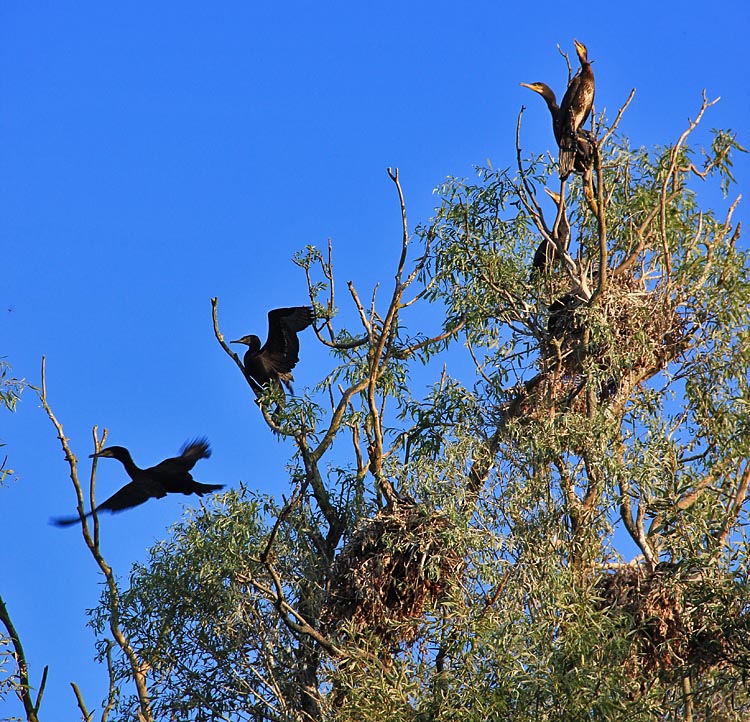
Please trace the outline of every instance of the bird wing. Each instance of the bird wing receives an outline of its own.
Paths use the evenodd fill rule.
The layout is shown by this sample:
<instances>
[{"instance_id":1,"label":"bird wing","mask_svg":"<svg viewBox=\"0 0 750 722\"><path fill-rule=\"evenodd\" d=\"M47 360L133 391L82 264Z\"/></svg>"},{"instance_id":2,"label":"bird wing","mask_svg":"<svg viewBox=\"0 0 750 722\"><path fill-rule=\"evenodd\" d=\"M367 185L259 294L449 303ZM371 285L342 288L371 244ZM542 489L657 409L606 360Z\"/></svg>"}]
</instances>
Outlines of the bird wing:
<instances>
[{"instance_id":1,"label":"bird wing","mask_svg":"<svg viewBox=\"0 0 750 722\"><path fill-rule=\"evenodd\" d=\"M167 493L163 486L151 479L145 479L128 483L105 501L96 507L97 513L102 511L117 512L140 505L152 498L163 498ZM51 523L60 527L65 527L81 521L81 517L77 516L52 518ZM88 512L83 517L90 517L93 512Z\"/></svg>"},{"instance_id":2,"label":"bird wing","mask_svg":"<svg viewBox=\"0 0 750 722\"><path fill-rule=\"evenodd\" d=\"M310 307L293 307L276 309L269 312L268 317L269 327L267 340L258 355L258 360L268 372L290 373L298 361L299 345L297 333L312 324L314 320L314 310Z\"/></svg>"},{"instance_id":3,"label":"bird wing","mask_svg":"<svg viewBox=\"0 0 750 722\"><path fill-rule=\"evenodd\" d=\"M105 501L97 506L97 512L104 510L116 512L137 506L145 502L151 498L163 498L167 493L164 487L153 479L134 481L127 484Z\"/></svg>"},{"instance_id":4,"label":"bird wing","mask_svg":"<svg viewBox=\"0 0 750 722\"><path fill-rule=\"evenodd\" d=\"M212 455L207 438L203 437L188 441L181 448L180 456L165 459L156 465L143 471L143 476L155 479L157 483L161 482L165 484L167 489L171 491L167 480L185 478L200 458L208 458Z\"/></svg>"},{"instance_id":5,"label":"bird wing","mask_svg":"<svg viewBox=\"0 0 750 722\"><path fill-rule=\"evenodd\" d=\"M561 140L568 140L562 135L565 131L569 132L574 132L578 129L572 127L574 120L571 116L572 109L571 106L579 91L579 87L581 82L580 69L570 81L566 91L561 102L559 112L561 132Z\"/></svg>"},{"instance_id":6,"label":"bird wing","mask_svg":"<svg viewBox=\"0 0 750 722\"><path fill-rule=\"evenodd\" d=\"M210 446L206 437L201 437L186 442L181 448L179 458L192 463L188 468L192 468L199 459L206 458L210 458L211 454Z\"/></svg>"}]
</instances>

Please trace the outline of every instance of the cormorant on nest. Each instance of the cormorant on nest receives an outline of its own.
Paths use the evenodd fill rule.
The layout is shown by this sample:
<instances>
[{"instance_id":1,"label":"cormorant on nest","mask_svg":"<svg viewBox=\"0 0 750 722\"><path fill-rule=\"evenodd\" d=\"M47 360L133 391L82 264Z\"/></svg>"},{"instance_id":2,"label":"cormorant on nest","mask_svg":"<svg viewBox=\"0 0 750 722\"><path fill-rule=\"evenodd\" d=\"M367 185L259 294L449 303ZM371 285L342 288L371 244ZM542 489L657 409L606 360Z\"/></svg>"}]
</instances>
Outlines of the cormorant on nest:
<instances>
[{"instance_id":1,"label":"cormorant on nest","mask_svg":"<svg viewBox=\"0 0 750 722\"><path fill-rule=\"evenodd\" d=\"M561 179L566 179L572 170L583 174L590 164L593 140L588 132L582 129L592 107L594 95L594 78L590 63L587 60L587 48L576 40L574 40L581 67L577 74L572 78L559 107L553 90L543 82L525 83L519 84L540 94L544 99L551 114L554 136L560 150L559 161L559 174Z\"/></svg>"},{"instance_id":2,"label":"cormorant on nest","mask_svg":"<svg viewBox=\"0 0 750 722\"><path fill-rule=\"evenodd\" d=\"M282 382L291 393L293 377L291 372L298 362L299 344L297 333L312 324L316 318L312 307L291 307L272 310L268 314L268 336L265 344L261 346L260 338L255 335L247 335L231 343L247 344L248 349L244 356L243 367L247 381L258 396L263 395L263 387L270 382L281 388Z\"/></svg>"},{"instance_id":3,"label":"cormorant on nest","mask_svg":"<svg viewBox=\"0 0 750 722\"><path fill-rule=\"evenodd\" d=\"M142 469L135 464L128 449L121 446L111 446L91 455L91 458L115 458L121 462L132 481L126 485L108 499L96 507L96 512L104 511L117 512L140 505L151 498L162 498L169 493L196 494L200 496L223 488L223 484L205 484L195 481L189 472L200 458L210 458L211 452L207 439L200 438L184 443L179 457L169 458L150 468ZM53 523L58 526L68 526L80 521L80 516L52 519ZM84 515L91 516L93 511Z\"/></svg>"}]
</instances>

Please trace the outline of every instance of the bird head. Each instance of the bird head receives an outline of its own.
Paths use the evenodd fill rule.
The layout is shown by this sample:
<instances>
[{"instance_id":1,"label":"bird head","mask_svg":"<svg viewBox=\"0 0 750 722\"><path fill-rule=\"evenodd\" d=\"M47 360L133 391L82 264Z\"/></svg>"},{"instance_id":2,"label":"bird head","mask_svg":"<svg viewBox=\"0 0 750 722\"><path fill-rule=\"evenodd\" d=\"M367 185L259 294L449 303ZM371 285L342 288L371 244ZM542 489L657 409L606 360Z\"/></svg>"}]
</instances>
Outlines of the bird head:
<instances>
[{"instance_id":1,"label":"bird head","mask_svg":"<svg viewBox=\"0 0 750 722\"><path fill-rule=\"evenodd\" d=\"M119 446L111 446L101 450L95 454L91 454L89 458L113 458L120 459L124 456L129 455L126 448Z\"/></svg>"},{"instance_id":2,"label":"bird head","mask_svg":"<svg viewBox=\"0 0 750 722\"><path fill-rule=\"evenodd\" d=\"M549 188L545 187L544 189L548 195L552 198L556 205L559 206L561 201L561 199L560 195L550 190Z\"/></svg>"},{"instance_id":3,"label":"bird head","mask_svg":"<svg viewBox=\"0 0 750 722\"><path fill-rule=\"evenodd\" d=\"M582 65L588 63L587 56L587 50L586 46L582 43L574 39L574 43L579 60Z\"/></svg>"},{"instance_id":4,"label":"bird head","mask_svg":"<svg viewBox=\"0 0 750 722\"><path fill-rule=\"evenodd\" d=\"M526 87L544 96L544 94L548 87L545 83L541 82L527 83L522 82L518 84L524 87Z\"/></svg>"},{"instance_id":5,"label":"bird head","mask_svg":"<svg viewBox=\"0 0 750 722\"><path fill-rule=\"evenodd\" d=\"M554 93L548 85L542 82L526 83L521 82L520 85L528 88L541 95L545 100L550 108L552 109L557 107L557 101Z\"/></svg>"},{"instance_id":6,"label":"bird head","mask_svg":"<svg viewBox=\"0 0 750 722\"><path fill-rule=\"evenodd\" d=\"M251 335L244 336L238 340L230 341L230 343L237 344L243 344L248 346L251 351L256 351L260 349L261 345L260 338L256 335Z\"/></svg>"}]
</instances>

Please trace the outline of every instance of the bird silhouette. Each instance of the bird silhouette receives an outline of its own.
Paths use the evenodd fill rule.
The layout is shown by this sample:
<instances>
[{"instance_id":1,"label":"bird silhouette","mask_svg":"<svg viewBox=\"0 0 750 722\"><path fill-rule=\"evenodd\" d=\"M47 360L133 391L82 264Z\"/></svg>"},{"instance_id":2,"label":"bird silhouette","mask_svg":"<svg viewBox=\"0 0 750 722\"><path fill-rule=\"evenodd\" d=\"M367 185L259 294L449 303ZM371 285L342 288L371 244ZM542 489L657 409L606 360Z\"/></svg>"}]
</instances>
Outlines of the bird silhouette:
<instances>
[{"instance_id":1,"label":"bird silhouette","mask_svg":"<svg viewBox=\"0 0 750 722\"><path fill-rule=\"evenodd\" d=\"M313 308L304 306L274 309L268 313L268 336L266 342L261 346L260 338L255 335L247 335L230 343L247 345L248 349L244 355L243 362L244 375L257 396L263 395L263 387L269 383L274 384L281 388L282 383L291 393L293 377L291 372L299 360L299 340L296 333L306 328L315 321Z\"/></svg>"},{"instance_id":2,"label":"bird silhouette","mask_svg":"<svg viewBox=\"0 0 750 722\"><path fill-rule=\"evenodd\" d=\"M205 484L195 481L189 472L200 458L209 458L211 454L209 443L206 438L198 438L184 444L178 457L169 458L150 468L142 469L135 464L129 451L121 446L111 446L91 455L91 458L115 458L121 462L132 481L96 507L96 512L104 511L117 512L140 505L151 498L162 498L169 493L196 494L200 496L223 488L223 484ZM52 523L58 526L68 526L82 520L79 516L52 519ZM91 516L93 512L89 512L83 516Z\"/></svg>"}]
</instances>

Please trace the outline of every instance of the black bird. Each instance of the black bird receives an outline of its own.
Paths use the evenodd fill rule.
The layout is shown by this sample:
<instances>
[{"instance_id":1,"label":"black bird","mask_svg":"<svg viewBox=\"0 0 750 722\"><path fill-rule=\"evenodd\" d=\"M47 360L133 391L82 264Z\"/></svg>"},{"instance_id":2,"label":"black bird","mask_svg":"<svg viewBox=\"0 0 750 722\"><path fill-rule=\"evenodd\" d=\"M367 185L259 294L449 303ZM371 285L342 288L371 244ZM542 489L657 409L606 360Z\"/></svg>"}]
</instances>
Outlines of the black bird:
<instances>
[{"instance_id":1,"label":"black bird","mask_svg":"<svg viewBox=\"0 0 750 722\"><path fill-rule=\"evenodd\" d=\"M593 141L589 133L581 128L587 117L593 104L594 82L590 64L586 61L587 70L581 94L579 94L586 56L586 47L574 40L582 69L571 79L560 106L558 105L555 93L549 86L542 82L520 83L521 86L526 87L540 94L546 103L552 119L553 132L557 145L561 149L560 160L560 177L566 179L572 169L583 174L590 165ZM575 134L571 135L571 113L585 98L590 86L590 97L585 115L576 126ZM562 168L564 147L566 150L565 161L566 169L564 174ZM572 148L574 152L571 159L567 154L567 149Z\"/></svg>"},{"instance_id":2,"label":"black bird","mask_svg":"<svg viewBox=\"0 0 750 722\"><path fill-rule=\"evenodd\" d=\"M105 448L90 457L107 458L115 458L122 463L131 481L96 508L97 513L104 510L115 513L141 504L152 498L162 498L170 493L196 494L200 496L223 488L223 484L205 484L195 481L189 472L200 458L210 458L211 452L207 439L199 438L183 444L178 457L169 458L150 468L142 469L135 464L128 449L121 446L113 446ZM53 523L58 526L67 526L81 521L79 516L53 519ZM84 516L91 516L91 511Z\"/></svg>"},{"instance_id":3,"label":"black bird","mask_svg":"<svg viewBox=\"0 0 750 722\"><path fill-rule=\"evenodd\" d=\"M591 112L595 91L595 84L593 71L587 57L587 47L575 39L574 42L581 68L571 80L561 103L559 112L560 124L560 137L558 143L560 148L559 163L559 174L561 179L566 179L574 167L576 155L579 151L579 144L590 142L590 136L582 129Z\"/></svg>"},{"instance_id":4,"label":"black bird","mask_svg":"<svg viewBox=\"0 0 750 722\"><path fill-rule=\"evenodd\" d=\"M291 382L293 378L291 372L299 360L299 341L297 333L312 324L315 319L313 307L304 306L274 309L268 313L268 338L262 347L260 339L257 335L247 335L231 343L247 344L248 349L244 356L243 363L244 372L248 382L257 395L263 395L263 387L270 382L280 387L282 383L292 392Z\"/></svg>"},{"instance_id":5,"label":"black bird","mask_svg":"<svg viewBox=\"0 0 750 722\"><path fill-rule=\"evenodd\" d=\"M544 189L551 196L557 207L556 221L551 231L551 238L545 237L536 250L532 265L531 281L535 268L541 273L559 259L558 248L562 247L567 252L570 239L570 226L562 197L546 188Z\"/></svg>"}]
</instances>

